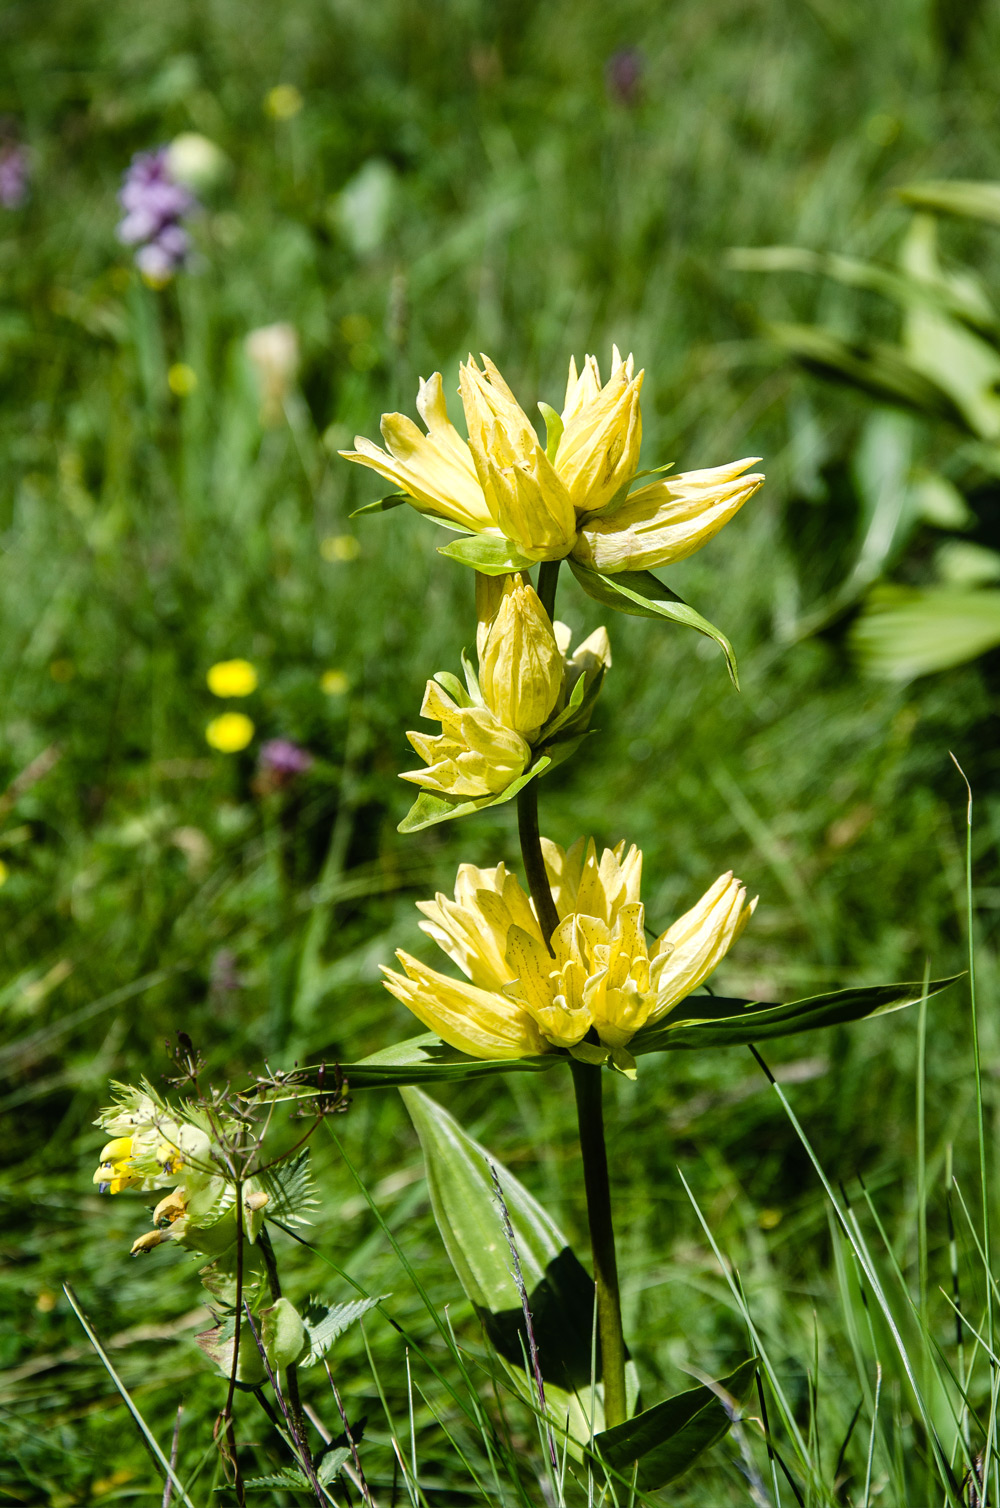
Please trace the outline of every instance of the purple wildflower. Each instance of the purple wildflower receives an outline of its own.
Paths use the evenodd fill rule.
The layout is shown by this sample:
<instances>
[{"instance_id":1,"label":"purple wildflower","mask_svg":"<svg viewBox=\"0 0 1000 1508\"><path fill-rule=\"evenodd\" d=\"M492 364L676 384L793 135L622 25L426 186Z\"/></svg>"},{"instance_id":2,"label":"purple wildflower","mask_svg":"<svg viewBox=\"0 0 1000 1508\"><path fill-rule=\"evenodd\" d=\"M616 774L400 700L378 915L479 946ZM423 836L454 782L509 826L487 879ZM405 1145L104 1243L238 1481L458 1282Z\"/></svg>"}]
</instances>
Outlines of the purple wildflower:
<instances>
[{"instance_id":1,"label":"purple wildflower","mask_svg":"<svg viewBox=\"0 0 1000 1508\"><path fill-rule=\"evenodd\" d=\"M280 778L288 779L306 772L313 764L313 756L306 750L288 739L278 738L265 742L260 750L259 760L261 771Z\"/></svg>"},{"instance_id":2,"label":"purple wildflower","mask_svg":"<svg viewBox=\"0 0 1000 1508\"><path fill-rule=\"evenodd\" d=\"M169 169L168 149L164 147L151 152L135 154L127 171L118 197L125 214L117 229L118 237L124 244L137 247L136 264L148 280L155 283L166 282L185 261L190 251L190 238L180 223L181 218L197 208L197 200L187 187L176 181Z\"/></svg>"},{"instance_id":3,"label":"purple wildflower","mask_svg":"<svg viewBox=\"0 0 1000 1508\"><path fill-rule=\"evenodd\" d=\"M28 178L28 154L23 146L15 142L0 143L0 206L7 209L17 209L24 203L27 196Z\"/></svg>"},{"instance_id":4,"label":"purple wildflower","mask_svg":"<svg viewBox=\"0 0 1000 1508\"><path fill-rule=\"evenodd\" d=\"M605 83L609 95L615 102L628 108L635 106L640 98L645 59L641 51L634 47L625 47L611 55L605 66Z\"/></svg>"}]
</instances>

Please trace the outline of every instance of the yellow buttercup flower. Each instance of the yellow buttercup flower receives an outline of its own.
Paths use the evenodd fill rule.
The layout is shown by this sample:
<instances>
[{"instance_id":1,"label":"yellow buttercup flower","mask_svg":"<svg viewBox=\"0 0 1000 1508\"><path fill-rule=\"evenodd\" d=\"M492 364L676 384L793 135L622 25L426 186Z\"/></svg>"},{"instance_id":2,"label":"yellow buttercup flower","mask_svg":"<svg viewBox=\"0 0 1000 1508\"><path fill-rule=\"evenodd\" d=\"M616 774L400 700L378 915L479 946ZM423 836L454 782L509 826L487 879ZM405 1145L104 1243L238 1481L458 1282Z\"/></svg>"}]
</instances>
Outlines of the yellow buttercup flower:
<instances>
[{"instance_id":1,"label":"yellow buttercup flower","mask_svg":"<svg viewBox=\"0 0 1000 1508\"><path fill-rule=\"evenodd\" d=\"M533 746L553 713L562 708L581 674L592 680L611 662L606 631L599 629L568 660L569 631L563 624L552 624L530 582L513 573L504 577L477 576L479 678L466 666L467 690L455 677L443 673L427 682L420 715L442 723L442 734L433 736L411 731L406 737L429 768L402 773L402 778L450 797L476 799L499 795L530 766Z\"/></svg>"},{"instance_id":2,"label":"yellow buttercup flower","mask_svg":"<svg viewBox=\"0 0 1000 1508\"><path fill-rule=\"evenodd\" d=\"M611 1060L626 1072L635 1068L626 1044L641 1027L660 1021L709 976L742 932L756 904L731 872L721 876L698 902L648 947L640 891L641 851L621 844L598 857L594 843L580 840L567 851L542 838L546 868L559 920L549 951L530 900L502 864L491 870L461 865L453 901L443 895L418 904L426 919L421 925L465 975L464 981L448 978L401 951L396 953L405 973L385 969L387 988L447 1043L475 1057L501 1059L564 1049L587 1061Z\"/></svg>"},{"instance_id":3,"label":"yellow buttercup flower","mask_svg":"<svg viewBox=\"0 0 1000 1508\"><path fill-rule=\"evenodd\" d=\"M252 720L241 712L227 712L212 720L207 726L205 732L206 740L212 748L224 753L236 753L246 748L254 737L255 726Z\"/></svg>"},{"instance_id":4,"label":"yellow buttercup flower","mask_svg":"<svg viewBox=\"0 0 1000 1508\"><path fill-rule=\"evenodd\" d=\"M248 660L238 658L217 663L211 666L207 673L206 680L211 693L219 698L242 697L252 694L257 689L258 681L256 669Z\"/></svg>"},{"instance_id":5,"label":"yellow buttercup flower","mask_svg":"<svg viewBox=\"0 0 1000 1508\"><path fill-rule=\"evenodd\" d=\"M549 436L544 449L529 419L493 363L484 355L481 368L472 358L460 368L460 391L469 438L465 442L448 418L440 372L421 382L416 403L427 433L398 412L382 416L383 449L358 436L355 450L339 452L346 458L372 468L398 488L414 506L446 526L508 541L526 561L555 560L570 556L586 566L607 573L650 568L683 558L708 541L764 481L759 473L736 481L751 461L681 475L627 494L637 475L642 432L640 394L644 372L634 373L632 356L623 360L615 347L610 378L602 385L597 359L588 355L579 374L572 359L561 416L541 404Z\"/></svg>"}]
</instances>

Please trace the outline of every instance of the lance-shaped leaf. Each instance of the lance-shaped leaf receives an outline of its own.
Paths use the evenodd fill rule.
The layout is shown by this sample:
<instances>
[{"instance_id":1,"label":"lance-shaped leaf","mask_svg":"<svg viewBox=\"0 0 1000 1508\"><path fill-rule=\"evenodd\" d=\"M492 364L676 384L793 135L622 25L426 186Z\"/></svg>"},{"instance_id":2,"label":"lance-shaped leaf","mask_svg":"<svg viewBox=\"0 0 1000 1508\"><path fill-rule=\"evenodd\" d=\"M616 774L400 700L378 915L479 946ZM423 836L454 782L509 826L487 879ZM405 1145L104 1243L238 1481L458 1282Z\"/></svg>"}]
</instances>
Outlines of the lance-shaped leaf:
<instances>
[{"instance_id":1,"label":"lance-shaped leaf","mask_svg":"<svg viewBox=\"0 0 1000 1508\"><path fill-rule=\"evenodd\" d=\"M545 1388L546 1417L558 1432L568 1436L570 1448L577 1457L604 1423L600 1384L592 1385L592 1357L594 1341L594 1284L553 1220L523 1186L435 1102L416 1089L401 1091L423 1147L430 1197L436 1221L455 1271L509 1377L525 1400L537 1409L537 1395L525 1377L524 1358L528 1352L522 1301L489 1166L494 1166L511 1224ZM596 1408L592 1426L590 1416L592 1392ZM595 1369L600 1377L599 1342Z\"/></svg>"},{"instance_id":2,"label":"lance-shaped leaf","mask_svg":"<svg viewBox=\"0 0 1000 1508\"><path fill-rule=\"evenodd\" d=\"M325 1356L333 1342L361 1317L380 1302L380 1297L370 1297L332 1306L311 1298L301 1311L307 1350L301 1361L302 1366L315 1364Z\"/></svg>"},{"instance_id":3,"label":"lance-shaped leaf","mask_svg":"<svg viewBox=\"0 0 1000 1508\"><path fill-rule=\"evenodd\" d=\"M751 1358L712 1386L702 1385L672 1397L596 1437L593 1448L600 1459L630 1481L636 1467L636 1484L642 1491L656 1491L684 1473L704 1451L725 1435L752 1387L758 1363Z\"/></svg>"},{"instance_id":4,"label":"lance-shaped leaf","mask_svg":"<svg viewBox=\"0 0 1000 1508\"><path fill-rule=\"evenodd\" d=\"M566 1058L556 1053L505 1060L481 1059L468 1056L445 1043L436 1034L428 1032L381 1050L359 1061L338 1065L350 1091L372 1088L402 1087L455 1081L507 1072L537 1072L547 1070ZM328 1087L299 1083L267 1092L264 1097L271 1102L304 1101L330 1092ZM318 1076L320 1066L314 1065L302 1071L304 1076Z\"/></svg>"},{"instance_id":5,"label":"lance-shaped leaf","mask_svg":"<svg viewBox=\"0 0 1000 1508\"><path fill-rule=\"evenodd\" d=\"M543 774L556 762L554 756L543 755L535 760L529 769L498 794L478 798L450 797L428 790L422 790L407 814L398 825L398 832L409 833L510 801L530 781Z\"/></svg>"},{"instance_id":6,"label":"lance-shaped leaf","mask_svg":"<svg viewBox=\"0 0 1000 1508\"><path fill-rule=\"evenodd\" d=\"M438 553L467 565L486 575L501 575L528 569L535 565L535 561L519 553L507 539L491 535L469 535L462 537L447 545L438 547Z\"/></svg>"},{"instance_id":7,"label":"lance-shaped leaf","mask_svg":"<svg viewBox=\"0 0 1000 1508\"><path fill-rule=\"evenodd\" d=\"M723 651L730 676L738 690L739 685L735 655L731 643L721 631L687 604L651 572L644 571L609 574L592 571L569 556L570 567L583 588L595 600L629 615L664 619L691 627L715 641Z\"/></svg>"},{"instance_id":8,"label":"lance-shaped leaf","mask_svg":"<svg viewBox=\"0 0 1000 1508\"><path fill-rule=\"evenodd\" d=\"M663 1051L744 1045L857 1020L906 1008L924 998L925 988L921 981L879 986L858 987L781 1004L706 996L690 996L660 1022L640 1030L627 1045L634 1056ZM937 994L961 976L932 981L926 987L927 997Z\"/></svg>"}]
</instances>

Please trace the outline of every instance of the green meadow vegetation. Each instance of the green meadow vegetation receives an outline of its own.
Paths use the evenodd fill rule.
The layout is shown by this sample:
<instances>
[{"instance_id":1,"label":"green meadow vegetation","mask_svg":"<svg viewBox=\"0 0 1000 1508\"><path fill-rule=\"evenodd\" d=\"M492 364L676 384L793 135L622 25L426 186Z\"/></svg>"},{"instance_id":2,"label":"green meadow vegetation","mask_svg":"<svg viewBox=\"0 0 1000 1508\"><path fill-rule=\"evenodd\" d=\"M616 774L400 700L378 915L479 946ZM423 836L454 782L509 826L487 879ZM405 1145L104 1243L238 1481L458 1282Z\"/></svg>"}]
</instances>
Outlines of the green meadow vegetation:
<instances>
[{"instance_id":1,"label":"green meadow vegetation","mask_svg":"<svg viewBox=\"0 0 1000 1508\"><path fill-rule=\"evenodd\" d=\"M643 1058L635 1084L607 1074L606 1111L626 1334L650 1402L760 1356L770 1449L756 1392L736 1427L666 1490L674 1504L977 1505L998 1500L996 1313L987 1213L997 1198L999 795L996 653L911 682L866 677L850 654L850 612L805 638L794 625L844 577L842 508L860 507L852 490L804 488L810 453L849 458L862 434L892 446L894 414L798 371L765 335L767 322L813 322L893 337L892 314L873 295L794 275L763 278L726 261L729 248L792 245L891 262L911 216L893 190L917 179L997 179L995 10L917 0L676 0L672 3L296 0L277 6L9 0L0 19L0 113L30 152L29 198L0 212L0 1422L0 1494L15 1505L165 1501L162 1476L62 1285L66 1284L150 1433L196 1505L233 1501L213 1432L227 1389L194 1340L208 1323L195 1261L173 1245L130 1259L148 1212L139 1196L102 1197L92 1183L111 1080L166 1085L178 1032L188 1034L220 1087L305 1064L351 1062L414 1033L414 1020L379 981L397 945L431 960L414 902L452 888L458 862L519 867L513 806L401 836L413 789L400 783L425 680L474 641L473 576L435 553L443 536L407 508L352 518L380 487L336 454L393 408L413 414L418 378L440 369L454 419L459 360L485 350L528 404L561 403L569 355L632 350L645 371L643 464L692 469L759 454L768 484L709 547L669 571L669 584L728 635L740 661L738 694L715 643L673 626L603 612L564 572L558 608L579 639L604 622L615 658L593 720L600 733L539 784L543 832L566 846L582 833L643 848L646 916L658 932L731 867L761 902L711 986L721 994L780 1001L844 987L961 974L976 953L977 1052L968 977L911 1010L761 1047L777 1091L745 1047ZM311 1139L318 1206L276 1249L290 1298L387 1296L328 1353L376 1505L587 1502L588 1477L550 1471L531 1410L503 1391L434 1222L418 1135L396 1090L359 1090ZM568 1074L552 1072L441 1084L432 1095L503 1162L585 1254L587 1225ZM193 264L156 290L116 238L118 186L132 154L197 131L226 155L193 226ZM264 413L245 337L280 320L297 331L301 364L279 415ZM235 1423L246 1475L274 1476L289 1458L251 1394L239 1395ZM1000 230L942 219L940 251L1000 287ZM971 540L998 547L997 481L976 470ZM283 783L260 771L259 749L269 739L293 739L314 763ZM207 670L232 657L253 662L258 687L239 700L212 695ZM205 726L228 709L252 718L255 738L234 754L211 748ZM303 1374L303 1398L337 1437L341 1421L323 1369ZM946 424L920 432L942 466L958 442ZM936 540L919 525L906 546L916 575ZM336 1503L362 1501L351 1481L330 1488ZM304 1500L278 1481L256 1499Z\"/></svg>"}]
</instances>

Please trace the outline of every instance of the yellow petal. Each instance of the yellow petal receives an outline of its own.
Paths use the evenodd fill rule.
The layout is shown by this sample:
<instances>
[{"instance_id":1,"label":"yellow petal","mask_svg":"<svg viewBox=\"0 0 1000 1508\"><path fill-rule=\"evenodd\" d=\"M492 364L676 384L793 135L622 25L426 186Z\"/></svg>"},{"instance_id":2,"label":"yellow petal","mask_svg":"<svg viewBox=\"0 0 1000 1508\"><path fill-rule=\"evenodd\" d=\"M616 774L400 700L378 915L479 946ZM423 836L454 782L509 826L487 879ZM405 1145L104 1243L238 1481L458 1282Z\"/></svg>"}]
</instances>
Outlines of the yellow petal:
<instances>
[{"instance_id":1,"label":"yellow petal","mask_svg":"<svg viewBox=\"0 0 1000 1508\"><path fill-rule=\"evenodd\" d=\"M688 995L709 976L743 931L757 903L757 897L747 903L745 886L728 871L716 881L697 903L665 932L651 950L650 982L657 995L656 1006L649 1016L651 1021L659 1020L676 1004Z\"/></svg>"},{"instance_id":2,"label":"yellow petal","mask_svg":"<svg viewBox=\"0 0 1000 1508\"><path fill-rule=\"evenodd\" d=\"M601 389L596 363L590 356L575 391L567 394L567 405L563 413L564 428L556 456L556 468L567 487L577 513L595 513L608 506L633 477L638 465L642 433L640 399L643 372L631 379L631 356L628 364L618 361L606 386Z\"/></svg>"},{"instance_id":3,"label":"yellow petal","mask_svg":"<svg viewBox=\"0 0 1000 1508\"><path fill-rule=\"evenodd\" d=\"M748 458L726 466L681 474L640 489L609 514L590 520L581 531L572 555L588 568L608 573L656 568L687 557L713 538L763 483L763 474L740 475L759 458Z\"/></svg>"},{"instance_id":4,"label":"yellow petal","mask_svg":"<svg viewBox=\"0 0 1000 1508\"><path fill-rule=\"evenodd\" d=\"M481 989L463 981L452 980L427 967L401 950L396 954L406 972L405 976L384 968L386 987L399 999L431 1030L456 1049L477 1058L502 1059L534 1055L549 1050L529 1014L505 996Z\"/></svg>"}]
</instances>

